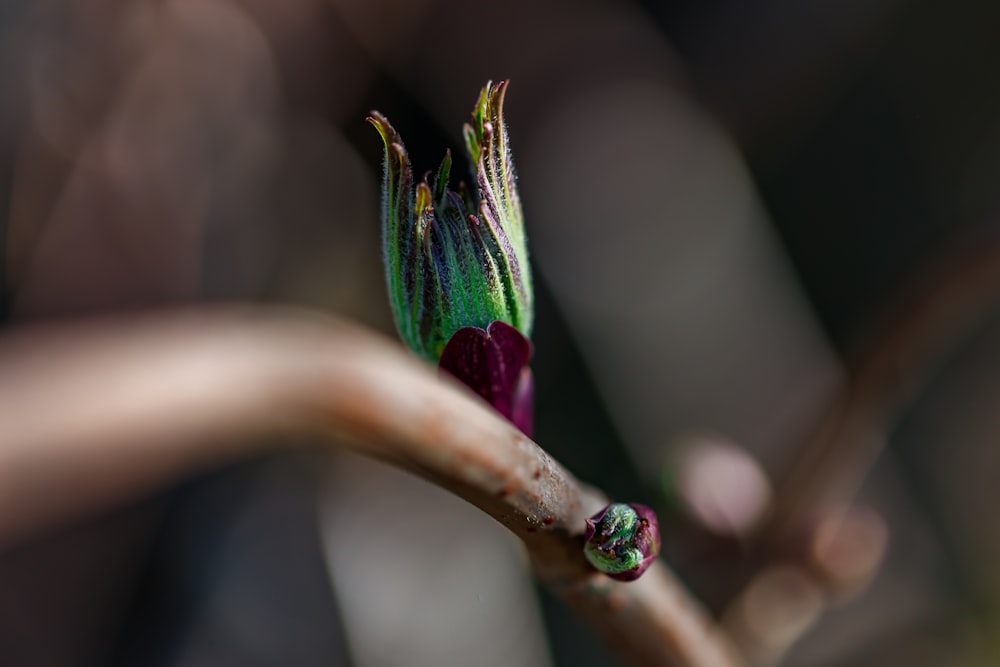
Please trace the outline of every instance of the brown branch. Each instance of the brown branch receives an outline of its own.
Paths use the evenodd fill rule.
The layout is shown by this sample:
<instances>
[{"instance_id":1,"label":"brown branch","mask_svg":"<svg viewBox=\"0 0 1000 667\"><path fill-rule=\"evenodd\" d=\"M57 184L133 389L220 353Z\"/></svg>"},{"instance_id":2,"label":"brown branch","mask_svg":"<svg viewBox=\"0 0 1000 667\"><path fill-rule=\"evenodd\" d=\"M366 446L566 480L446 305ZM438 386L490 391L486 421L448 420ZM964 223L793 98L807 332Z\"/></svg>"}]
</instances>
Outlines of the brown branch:
<instances>
[{"instance_id":1,"label":"brown branch","mask_svg":"<svg viewBox=\"0 0 1000 667\"><path fill-rule=\"evenodd\" d=\"M886 442L891 427L946 357L1000 306L1000 239L982 238L976 246L953 251L945 262L922 274L908 289L898 308L891 312L862 355L849 366L848 380L812 429L785 475L777 482L775 509L761 532L770 550L780 550L822 509L849 503Z\"/></svg>"},{"instance_id":2,"label":"brown branch","mask_svg":"<svg viewBox=\"0 0 1000 667\"><path fill-rule=\"evenodd\" d=\"M398 347L360 328L322 316L297 311L232 308L212 311L188 311L24 330L0 340L0 540L9 542L69 516L137 498L201 468L248 456L278 435L307 436L328 435L324 443L350 442L358 451L415 471L477 505L525 541L539 578L585 617L633 664L720 667L739 664L725 639L662 564L634 583L615 582L593 572L581 555L583 519L604 505L603 496L585 488L547 454L470 393L437 375Z\"/></svg>"},{"instance_id":3,"label":"brown branch","mask_svg":"<svg viewBox=\"0 0 1000 667\"><path fill-rule=\"evenodd\" d=\"M776 482L775 505L755 538L743 588L732 597L722 620L725 628L752 665L776 664L803 632L817 620L830 600L874 575L886 550L887 528L878 515L847 507L886 443L893 424L925 386L942 362L1000 307L1000 240L991 237L949 253L946 260L918 276L899 304L881 324L865 350L850 364L847 381L813 426L785 474ZM815 553L802 550L803 542L813 541L822 522L837 524L837 539L849 542L852 562L846 573L801 558Z\"/></svg>"}]
</instances>

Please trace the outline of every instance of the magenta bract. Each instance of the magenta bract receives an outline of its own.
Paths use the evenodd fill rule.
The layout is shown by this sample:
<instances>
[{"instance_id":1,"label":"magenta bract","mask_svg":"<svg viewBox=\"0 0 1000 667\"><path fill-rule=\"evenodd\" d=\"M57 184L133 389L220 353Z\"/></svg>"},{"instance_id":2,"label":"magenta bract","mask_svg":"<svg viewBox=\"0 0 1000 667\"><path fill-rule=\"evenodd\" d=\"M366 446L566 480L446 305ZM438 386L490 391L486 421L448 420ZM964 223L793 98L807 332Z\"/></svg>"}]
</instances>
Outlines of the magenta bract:
<instances>
[{"instance_id":1,"label":"magenta bract","mask_svg":"<svg viewBox=\"0 0 1000 667\"><path fill-rule=\"evenodd\" d=\"M501 321L493 321L485 330L477 327L462 327L447 342L439 362L439 368L449 373L468 386L531 438L533 431L533 378L528 364L532 353L531 343L515 328Z\"/></svg>"}]
</instances>

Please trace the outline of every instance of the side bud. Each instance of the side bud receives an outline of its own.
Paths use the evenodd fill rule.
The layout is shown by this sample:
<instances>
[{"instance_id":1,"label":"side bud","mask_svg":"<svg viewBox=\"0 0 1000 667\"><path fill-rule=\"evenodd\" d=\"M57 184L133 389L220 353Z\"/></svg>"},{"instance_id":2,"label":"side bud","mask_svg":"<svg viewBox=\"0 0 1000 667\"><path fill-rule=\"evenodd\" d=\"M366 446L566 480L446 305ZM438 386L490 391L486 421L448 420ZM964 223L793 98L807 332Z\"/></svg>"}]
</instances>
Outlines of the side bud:
<instances>
[{"instance_id":1,"label":"side bud","mask_svg":"<svg viewBox=\"0 0 1000 667\"><path fill-rule=\"evenodd\" d=\"M628 581L637 579L655 560L660 550L660 534L656 515L649 507L639 504L613 503L588 520L585 535L584 553L588 561L598 570L617 580Z\"/></svg>"}]
</instances>

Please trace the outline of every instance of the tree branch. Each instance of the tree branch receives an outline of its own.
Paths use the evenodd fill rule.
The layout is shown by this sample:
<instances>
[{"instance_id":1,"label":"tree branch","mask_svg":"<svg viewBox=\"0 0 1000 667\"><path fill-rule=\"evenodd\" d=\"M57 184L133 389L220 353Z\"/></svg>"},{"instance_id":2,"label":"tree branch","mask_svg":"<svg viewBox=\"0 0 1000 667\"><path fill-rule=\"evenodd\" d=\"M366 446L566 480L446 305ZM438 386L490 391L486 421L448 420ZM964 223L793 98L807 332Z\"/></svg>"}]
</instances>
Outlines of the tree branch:
<instances>
[{"instance_id":1,"label":"tree branch","mask_svg":"<svg viewBox=\"0 0 1000 667\"><path fill-rule=\"evenodd\" d=\"M633 664L720 667L739 664L723 635L661 564L635 583L618 583L592 571L581 553L584 519L606 503L600 494L584 487L540 448L460 385L441 378L398 346L353 325L304 311L235 308L183 311L22 330L0 339L0 543L13 541L74 515L134 499L195 471L250 455L277 435L326 436L324 443L350 443L359 451L416 472L478 506L524 540L539 578L586 618Z\"/></svg>"},{"instance_id":2,"label":"tree branch","mask_svg":"<svg viewBox=\"0 0 1000 667\"><path fill-rule=\"evenodd\" d=\"M893 425L952 352L972 335L1000 305L1000 240L992 234L948 251L944 260L918 275L850 366L847 381L828 405L798 448L793 448L794 460L777 482L774 507L754 538L741 591L734 593L722 618L729 635L752 664L777 664L789 648L823 613L829 599L873 576L885 552L888 528L879 516L858 508L847 508L886 443ZM852 563L850 572L833 572L821 562L802 562L803 556L816 557L814 552L789 547L813 538L822 520L837 525L837 538L850 544Z\"/></svg>"},{"instance_id":3,"label":"tree branch","mask_svg":"<svg viewBox=\"0 0 1000 667\"><path fill-rule=\"evenodd\" d=\"M887 440L891 426L923 388L944 359L972 334L1000 305L1000 240L991 236L949 252L945 261L919 275L873 337L870 344L849 367L849 378L835 399L829 404L795 454L793 463L777 483L775 509L761 532L767 548L779 551L822 508L848 504Z\"/></svg>"}]
</instances>

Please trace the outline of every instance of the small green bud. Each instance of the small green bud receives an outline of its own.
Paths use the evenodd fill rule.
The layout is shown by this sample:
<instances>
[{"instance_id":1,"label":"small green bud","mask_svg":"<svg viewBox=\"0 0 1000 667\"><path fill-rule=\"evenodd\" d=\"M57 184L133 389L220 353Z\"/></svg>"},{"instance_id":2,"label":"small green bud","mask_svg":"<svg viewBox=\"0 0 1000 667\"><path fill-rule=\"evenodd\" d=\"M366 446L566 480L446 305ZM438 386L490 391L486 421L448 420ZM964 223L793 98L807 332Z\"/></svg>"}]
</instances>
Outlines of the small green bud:
<instances>
[{"instance_id":1,"label":"small green bud","mask_svg":"<svg viewBox=\"0 0 1000 667\"><path fill-rule=\"evenodd\" d=\"M430 361L438 361L450 338L463 326L484 329L497 320L510 325L528 338L533 316L533 298L521 207L502 109L507 82L485 85L472 114L472 123L464 126L464 137L475 180L475 199L461 184L457 193L448 187L452 156L447 152L432 183L425 179L414 187L411 164L401 137L383 115L373 111L368 120L382 136L385 147L382 219L384 261L392 309L401 337L413 350Z\"/></svg>"},{"instance_id":2,"label":"small green bud","mask_svg":"<svg viewBox=\"0 0 1000 667\"><path fill-rule=\"evenodd\" d=\"M650 508L640 504L613 503L586 521L584 553L588 561L598 570L615 579L629 581L636 579L655 561L660 549L660 534L656 515Z\"/></svg>"}]
</instances>

